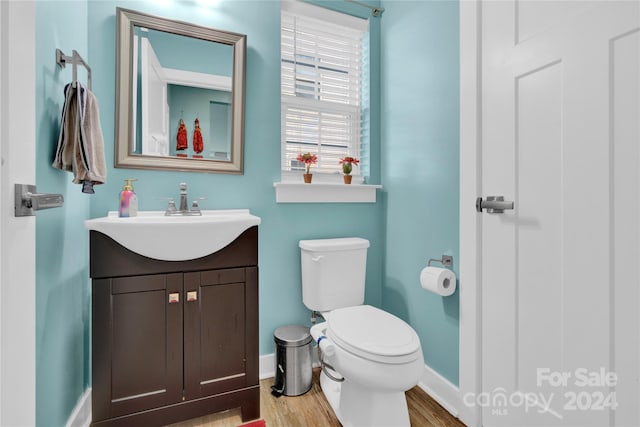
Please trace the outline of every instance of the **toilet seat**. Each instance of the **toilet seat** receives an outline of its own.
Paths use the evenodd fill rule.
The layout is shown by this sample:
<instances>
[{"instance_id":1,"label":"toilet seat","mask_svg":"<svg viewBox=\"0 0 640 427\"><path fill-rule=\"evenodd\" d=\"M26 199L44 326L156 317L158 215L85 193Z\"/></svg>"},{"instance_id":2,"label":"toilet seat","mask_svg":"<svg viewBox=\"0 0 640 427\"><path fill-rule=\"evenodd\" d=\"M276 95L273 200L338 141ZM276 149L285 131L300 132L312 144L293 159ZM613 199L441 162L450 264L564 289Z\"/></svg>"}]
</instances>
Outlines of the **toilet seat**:
<instances>
[{"instance_id":1,"label":"toilet seat","mask_svg":"<svg viewBox=\"0 0 640 427\"><path fill-rule=\"evenodd\" d=\"M408 363L415 360L421 353L420 341L415 331L405 322L392 314L368 305L361 305L333 310L327 320L328 325L327 334L338 346L358 356L377 362L392 364Z\"/></svg>"}]
</instances>

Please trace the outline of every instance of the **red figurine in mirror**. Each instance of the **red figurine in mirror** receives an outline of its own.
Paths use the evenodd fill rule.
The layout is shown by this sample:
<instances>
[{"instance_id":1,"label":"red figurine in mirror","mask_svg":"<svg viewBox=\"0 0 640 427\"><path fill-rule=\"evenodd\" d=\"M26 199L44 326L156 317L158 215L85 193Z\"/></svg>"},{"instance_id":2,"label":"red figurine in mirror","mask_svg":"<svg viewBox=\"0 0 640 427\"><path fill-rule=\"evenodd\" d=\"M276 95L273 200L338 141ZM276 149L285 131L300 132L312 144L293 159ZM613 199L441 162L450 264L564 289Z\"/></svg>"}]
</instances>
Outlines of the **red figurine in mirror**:
<instances>
[{"instance_id":1,"label":"red figurine in mirror","mask_svg":"<svg viewBox=\"0 0 640 427\"><path fill-rule=\"evenodd\" d=\"M195 153L192 158L200 158L204 157L201 154L204 148L202 135L198 117L195 120L195 126L193 134L193 148Z\"/></svg>"},{"instance_id":2,"label":"red figurine in mirror","mask_svg":"<svg viewBox=\"0 0 640 427\"><path fill-rule=\"evenodd\" d=\"M188 148L188 142L186 125L181 117L177 134L177 141L176 150L179 151L184 150ZM187 157L187 155L182 153L177 153L177 157Z\"/></svg>"}]
</instances>

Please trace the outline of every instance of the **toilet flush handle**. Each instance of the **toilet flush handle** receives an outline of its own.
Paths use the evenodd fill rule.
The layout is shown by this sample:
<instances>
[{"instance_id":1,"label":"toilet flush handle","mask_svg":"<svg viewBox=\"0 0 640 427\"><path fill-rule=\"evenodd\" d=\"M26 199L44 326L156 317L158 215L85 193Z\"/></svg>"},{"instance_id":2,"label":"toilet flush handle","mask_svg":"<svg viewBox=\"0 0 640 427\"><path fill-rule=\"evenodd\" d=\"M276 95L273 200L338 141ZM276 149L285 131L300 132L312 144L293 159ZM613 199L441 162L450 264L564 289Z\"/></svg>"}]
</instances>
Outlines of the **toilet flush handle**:
<instances>
[{"instance_id":1,"label":"toilet flush handle","mask_svg":"<svg viewBox=\"0 0 640 427\"><path fill-rule=\"evenodd\" d=\"M321 261L324 257L325 256L320 255L319 256L313 257L311 258L313 262L317 262Z\"/></svg>"}]
</instances>

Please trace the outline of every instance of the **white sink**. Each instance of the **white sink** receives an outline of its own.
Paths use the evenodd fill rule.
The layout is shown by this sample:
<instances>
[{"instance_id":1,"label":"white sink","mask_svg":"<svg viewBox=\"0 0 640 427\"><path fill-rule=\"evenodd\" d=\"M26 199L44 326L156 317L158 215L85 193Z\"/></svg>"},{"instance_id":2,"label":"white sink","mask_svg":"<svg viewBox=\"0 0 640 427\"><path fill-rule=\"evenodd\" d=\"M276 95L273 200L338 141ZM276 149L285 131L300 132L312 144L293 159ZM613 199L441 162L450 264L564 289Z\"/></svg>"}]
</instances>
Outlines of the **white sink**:
<instances>
[{"instance_id":1,"label":"white sink","mask_svg":"<svg viewBox=\"0 0 640 427\"><path fill-rule=\"evenodd\" d=\"M98 231L108 236L126 248L141 255L151 258L168 261L180 261L200 258L222 249L234 240L243 232L253 226L260 224L261 219L251 214L248 209L238 209L236 210L202 210L202 216L164 216L164 211L140 211L136 217L126 218L119 218L117 212L109 212L108 216L85 221L85 227L90 230Z\"/></svg>"}]
</instances>

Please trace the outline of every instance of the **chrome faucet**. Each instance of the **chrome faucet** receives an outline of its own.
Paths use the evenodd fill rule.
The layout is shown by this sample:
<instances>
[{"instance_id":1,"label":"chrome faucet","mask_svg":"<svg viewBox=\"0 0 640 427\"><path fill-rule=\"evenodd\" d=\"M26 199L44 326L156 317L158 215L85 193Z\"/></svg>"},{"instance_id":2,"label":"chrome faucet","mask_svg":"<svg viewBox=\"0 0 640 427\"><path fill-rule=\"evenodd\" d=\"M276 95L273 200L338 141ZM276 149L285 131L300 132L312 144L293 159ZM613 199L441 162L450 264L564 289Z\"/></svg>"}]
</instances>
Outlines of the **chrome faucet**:
<instances>
[{"instance_id":1,"label":"chrome faucet","mask_svg":"<svg viewBox=\"0 0 640 427\"><path fill-rule=\"evenodd\" d=\"M172 216L176 215L185 216L201 216L202 214L197 200L194 200L190 209L188 207L188 201L187 184L183 182L179 184L180 192L180 204L178 210L173 199L169 199L169 203L165 212L165 216Z\"/></svg>"},{"instance_id":2,"label":"chrome faucet","mask_svg":"<svg viewBox=\"0 0 640 427\"><path fill-rule=\"evenodd\" d=\"M179 210L185 212L183 211L187 211L187 184L183 182L179 184L180 192L180 205Z\"/></svg>"}]
</instances>

